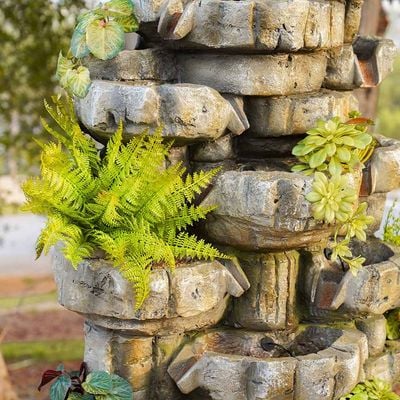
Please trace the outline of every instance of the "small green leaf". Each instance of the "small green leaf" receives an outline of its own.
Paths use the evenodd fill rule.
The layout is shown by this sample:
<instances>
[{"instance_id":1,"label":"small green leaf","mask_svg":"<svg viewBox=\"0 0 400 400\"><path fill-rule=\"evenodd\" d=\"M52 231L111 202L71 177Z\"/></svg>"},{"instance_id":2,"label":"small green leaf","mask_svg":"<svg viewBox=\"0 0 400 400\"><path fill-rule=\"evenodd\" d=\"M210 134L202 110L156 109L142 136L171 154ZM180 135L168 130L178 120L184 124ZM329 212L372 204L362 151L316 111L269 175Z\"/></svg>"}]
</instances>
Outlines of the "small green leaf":
<instances>
[{"instance_id":1,"label":"small green leaf","mask_svg":"<svg viewBox=\"0 0 400 400\"><path fill-rule=\"evenodd\" d=\"M92 54L99 59L104 60L112 59L123 49L125 41L124 30L116 21L109 21L107 22L103 20L99 21L97 20L90 23L87 29L86 36L87 44Z\"/></svg>"},{"instance_id":2,"label":"small green leaf","mask_svg":"<svg viewBox=\"0 0 400 400\"><path fill-rule=\"evenodd\" d=\"M132 16L115 17L114 20L125 30L123 31L127 33L136 32L139 28L139 22L135 16L131 15Z\"/></svg>"},{"instance_id":3,"label":"small green leaf","mask_svg":"<svg viewBox=\"0 0 400 400\"><path fill-rule=\"evenodd\" d=\"M337 150L337 156L341 162L346 163L348 163L349 162L351 158L351 154L349 150L345 147L339 147Z\"/></svg>"},{"instance_id":4,"label":"small green leaf","mask_svg":"<svg viewBox=\"0 0 400 400\"><path fill-rule=\"evenodd\" d=\"M105 395L110 393L112 389L113 385L111 375L104 371L94 371L88 375L86 381L82 385L84 390L91 394L98 395Z\"/></svg>"},{"instance_id":5,"label":"small green leaf","mask_svg":"<svg viewBox=\"0 0 400 400\"><path fill-rule=\"evenodd\" d=\"M74 392L72 393L70 393L67 400L95 400L95 399L94 395L86 393L87 394L82 394Z\"/></svg>"},{"instance_id":6,"label":"small green leaf","mask_svg":"<svg viewBox=\"0 0 400 400\"><path fill-rule=\"evenodd\" d=\"M74 57L78 58L82 58L87 56L91 53L87 45L86 40L86 31L82 31L77 29L75 29L71 41L71 51Z\"/></svg>"},{"instance_id":7,"label":"small green leaf","mask_svg":"<svg viewBox=\"0 0 400 400\"><path fill-rule=\"evenodd\" d=\"M67 375L64 374L59 377L51 386L50 391L50 396L51 400L64 400L71 385L71 378Z\"/></svg>"},{"instance_id":8,"label":"small green leaf","mask_svg":"<svg viewBox=\"0 0 400 400\"><path fill-rule=\"evenodd\" d=\"M103 5L102 9L108 12L110 16L116 17L125 16L130 16L133 14L134 8L133 4L131 0L112 0L107 2Z\"/></svg>"},{"instance_id":9,"label":"small green leaf","mask_svg":"<svg viewBox=\"0 0 400 400\"><path fill-rule=\"evenodd\" d=\"M110 400L132 400L133 396L133 394L131 386L126 380L119 376L115 374L111 375L112 383L112 389L110 393Z\"/></svg>"},{"instance_id":10,"label":"small green leaf","mask_svg":"<svg viewBox=\"0 0 400 400\"><path fill-rule=\"evenodd\" d=\"M325 148L322 148L322 149L311 155L313 156L310 157L309 164L311 168L315 168L322 164L326 159L327 157L327 152Z\"/></svg>"},{"instance_id":11,"label":"small green leaf","mask_svg":"<svg viewBox=\"0 0 400 400\"><path fill-rule=\"evenodd\" d=\"M60 82L65 75L66 75L67 71L74 68L74 64L71 60L67 58L62 55L61 51L59 54L56 73L56 77Z\"/></svg>"},{"instance_id":12,"label":"small green leaf","mask_svg":"<svg viewBox=\"0 0 400 400\"><path fill-rule=\"evenodd\" d=\"M84 98L87 94L91 84L90 74L88 68L81 66L76 69L69 70L65 77L65 88L70 90L72 94L80 98Z\"/></svg>"}]
</instances>

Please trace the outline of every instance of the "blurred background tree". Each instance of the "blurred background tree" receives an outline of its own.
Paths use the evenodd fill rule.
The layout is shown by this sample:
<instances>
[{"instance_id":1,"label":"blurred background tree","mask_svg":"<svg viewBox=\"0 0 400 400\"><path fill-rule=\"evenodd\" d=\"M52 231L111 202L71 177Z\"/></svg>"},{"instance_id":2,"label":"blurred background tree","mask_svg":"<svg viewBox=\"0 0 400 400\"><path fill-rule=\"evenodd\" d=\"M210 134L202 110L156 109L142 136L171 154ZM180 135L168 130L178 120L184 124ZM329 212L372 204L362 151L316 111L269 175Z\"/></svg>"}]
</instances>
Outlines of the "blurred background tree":
<instances>
[{"instance_id":1,"label":"blurred background tree","mask_svg":"<svg viewBox=\"0 0 400 400\"><path fill-rule=\"evenodd\" d=\"M393 73L388 76L383 82L380 89L380 93L378 105L378 111L377 132L386 136L397 138L400 138L400 57L397 57L395 64Z\"/></svg>"},{"instance_id":2,"label":"blurred background tree","mask_svg":"<svg viewBox=\"0 0 400 400\"><path fill-rule=\"evenodd\" d=\"M32 169L37 168L39 153L38 148L32 137L42 138L44 134L39 118L43 114L43 99L53 95L57 87L57 83L54 77L59 50L68 51L71 34L78 14L84 6L84 0L17 0L1 0L0 15L0 163L0 174L8 174L14 177L28 172L33 173Z\"/></svg>"}]
</instances>

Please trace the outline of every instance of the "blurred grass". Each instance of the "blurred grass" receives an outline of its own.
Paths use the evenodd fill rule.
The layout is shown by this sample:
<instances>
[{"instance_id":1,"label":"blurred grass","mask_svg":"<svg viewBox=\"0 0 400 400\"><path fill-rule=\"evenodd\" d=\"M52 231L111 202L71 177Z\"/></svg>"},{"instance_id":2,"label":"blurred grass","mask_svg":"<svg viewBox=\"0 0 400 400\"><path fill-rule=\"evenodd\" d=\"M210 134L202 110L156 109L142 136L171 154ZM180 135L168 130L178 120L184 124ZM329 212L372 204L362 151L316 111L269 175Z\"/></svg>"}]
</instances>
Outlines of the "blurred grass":
<instances>
[{"instance_id":1,"label":"blurred grass","mask_svg":"<svg viewBox=\"0 0 400 400\"><path fill-rule=\"evenodd\" d=\"M0 345L0 349L6 362L16 362L24 360L28 360L54 362L60 362L82 360L84 352L84 345L83 340L59 340L55 341L46 341L24 342L8 342Z\"/></svg>"},{"instance_id":2,"label":"blurred grass","mask_svg":"<svg viewBox=\"0 0 400 400\"><path fill-rule=\"evenodd\" d=\"M400 138L400 56L398 56L395 61L394 66L394 70L383 82L380 87L378 107L377 132L386 136L396 138Z\"/></svg>"},{"instance_id":3,"label":"blurred grass","mask_svg":"<svg viewBox=\"0 0 400 400\"><path fill-rule=\"evenodd\" d=\"M51 291L53 292L42 294L34 294L25 296L17 297L8 297L0 298L0 311L8 311L16 308L20 306L35 305L43 303L52 302L56 302L57 298L56 291Z\"/></svg>"}]
</instances>

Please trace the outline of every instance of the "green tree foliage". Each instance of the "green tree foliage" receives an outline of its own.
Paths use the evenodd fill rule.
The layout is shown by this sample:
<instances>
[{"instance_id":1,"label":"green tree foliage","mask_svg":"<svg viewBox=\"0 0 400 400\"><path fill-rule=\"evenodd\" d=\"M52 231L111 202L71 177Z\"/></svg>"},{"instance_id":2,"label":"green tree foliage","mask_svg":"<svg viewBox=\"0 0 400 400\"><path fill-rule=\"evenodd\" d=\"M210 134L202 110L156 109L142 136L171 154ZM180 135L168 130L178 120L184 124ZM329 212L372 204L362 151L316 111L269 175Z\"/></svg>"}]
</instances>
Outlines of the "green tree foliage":
<instances>
[{"instance_id":1,"label":"green tree foliage","mask_svg":"<svg viewBox=\"0 0 400 400\"><path fill-rule=\"evenodd\" d=\"M122 144L122 124L108 143L104 157L100 157L94 140L84 135L75 116L71 98L65 103L56 98L54 107L47 105L47 110L62 130L54 130L43 120L44 126L58 141L42 145L41 176L30 179L22 186L27 197L26 211L48 216L48 222L38 239L37 248L38 256L60 241L64 243L63 252L75 268L84 258L90 257L96 248L101 248L126 279L134 284L136 295L136 307L140 306L149 293L151 269L154 264L161 263L174 267L177 259L212 259L225 256L210 245L186 232L186 228L207 215L214 208L191 205L196 195L206 188L217 171L201 172L185 176L186 172L181 163L165 168L166 157L170 146L164 145L160 134L136 137L126 144Z\"/></svg>"},{"instance_id":2,"label":"green tree foliage","mask_svg":"<svg viewBox=\"0 0 400 400\"><path fill-rule=\"evenodd\" d=\"M84 0L62 0L58 1L44 0L1 0L0 13L0 157L1 163L0 171L15 174L19 172L24 172L38 161L37 156L38 150L31 136L41 137L44 133L38 117L43 114L43 98L49 97L53 94L57 84L54 74L57 63L57 56L60 50L69 48L71 34L79 11L84 5Z\"/></svg>"},{"instance_id":3,"label":"green tree foliage","mask_svg":"<svg viewBox=\"0 0 400 400\"><path fill-rule=\"evenodd\" d=\"M383 82L380 87L380 93L378 105L378 132L386 136L397 138L400 138L400 84L399 86L400 78L400 55L395 61L393 73L388 76Z\"/></svg>"}]
</instances>

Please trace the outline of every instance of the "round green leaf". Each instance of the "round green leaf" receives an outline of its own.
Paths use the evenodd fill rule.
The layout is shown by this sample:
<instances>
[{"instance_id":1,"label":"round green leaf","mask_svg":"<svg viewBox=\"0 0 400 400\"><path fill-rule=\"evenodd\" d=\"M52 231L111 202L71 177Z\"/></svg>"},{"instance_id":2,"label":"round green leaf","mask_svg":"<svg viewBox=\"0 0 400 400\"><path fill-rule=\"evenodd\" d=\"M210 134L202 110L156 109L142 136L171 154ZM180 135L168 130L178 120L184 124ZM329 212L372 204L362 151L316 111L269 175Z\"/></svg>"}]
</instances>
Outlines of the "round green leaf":
<instances>
[{"instance_id":1,"label":"round green leaf","mask_svg":"<svg viewBox=\"0 0 400 400\"><path fill-rule=\"evenodd\" d=\"M354 146L360 149L363 149L372 142L372 136L366 133L355 136L353 136Z\"/></svg>"},{"instance_id":2,"label":"round green leaf","mask_svg":"<svg viewBox=\"0 0 400 400\"><path fill-rule=\"evenodd\" d=\"M325 148L322 148L322 149L311 155L313 156L310 157L309 164L311 168L315 168L321 165L326 160L327 156L327 152Z\"/></svg>"},{"instance_id":3,"label":"round green leaf","mask_svg":"<svg viewBox=\"0 0 400 400\"><path fill-rule=\"evenodd\" d=\"M137 19L134 15L130 15L132 16L115 17L114 19L124 30L124 32L128 33L137 31L139 28L139 23Z\"/></svg>"},{"instance_id":4,"label":"round green leaf","mask_svg":"<svg viewBox=\"0 0 400 400\"><path fill-rule=\"evenodd\" d=\"M106 22L103 20L99 21L95 20L88 25L86 36L87 45L93 55L102 60L106 60L114 58L123 48L125 43L124 30L117 22L113 21Z\"/></svg>"},{"instance_id":5,"label":"round green leaf","mask_svg":"<svg viewBox=\"0 0 400 400\"><path fill-rule=\"evenodd\" d=\"M112 0L107 2L103 5L102 9L108 12L110 16L116 17L123 16L129 16L133 14L134 8L133 4L131 0Z\"/></svg>"},{"instance_id":6,"label":"round green leaf","mask_svg":"<svg viewBox=\"0 0 400 400\"><path fill-rule=\"evenodd\" d=\"M341 162L346 163L348 163L349 162L351 158L351 154L349 150L345 147L340 147L338 148L337 149L337 156Z\"/></svg>"},{"instance_id":7,"label":"round green leaf","mask_svg":"<svg viewBox=\"0 0 400 400\"><path fill-rule=\"evenodd\" d=\"M74 57L78 58L82 58L87 56L91 53L87 45L86 40L86 31L82 31L77 29L75 29L71 41L71 51Z\"/></svg>"},{"instance_id":8,"label":"round green leaf","mask_svg":"<svg viewBox=\"0 0 400 400\"><path fill-rule=\"evenodd\" d=\"M61 51L59 54L56 73L56 77L59 81L60 80L66 75L67 71L73 68L74 66L73 62L69 59L65 57L64 58Z\"/></svg>"},{"instance_id":9,"label":"round green leaf","mask_svg":"<svg viewBox=\"0 0 400 400\"><path fill-rule=\"evenodd\" d=\"M50 396L51 400L64 400L71 385L71 378L67 375L63 374L51 385L50 392Z\"/></svg>"},{"instance_id":10,"label":"round green leaf","mask_svg":"<svg viewBox=\"0 0 400 400\"><path fill-rule=\"evenodd\" d=\"M90 74L88 68L81 66L76 69L69 70L65 77L65 81L62 81L64 87L68 90L74 95L80 98L84 98L87 94L91 84Z\"/></svg>"},{"instance_id":11,"label":"round green leaf","mask_svg":"<svg viewBox=\"0 0 400 400\"><path fill-rule=\"evenodd\" d=\"M112 389L109 395L111 395L110 399L117 400L132 400L133 396L133 394L131 386L128 382L121 377L117 375L111 375L112 383Z\"/></svg>"},{"instance_id":12,"label":"round green leaf","mask_svg":"<svg viewBox=\"0 0 400 400\"><path fill-rule=\"evenodd\" d=\"M87 392L91 394L98 395L96 394L104 395L109 394L113 387L112 378L107 372L103 371L94 371L87 376L86 381L82 385L83 389Z\"/></svg>"}]
</instances>

